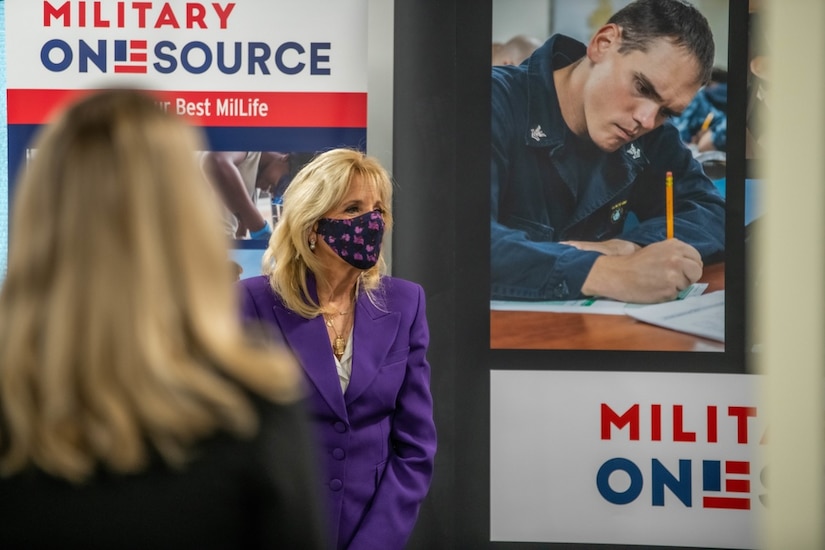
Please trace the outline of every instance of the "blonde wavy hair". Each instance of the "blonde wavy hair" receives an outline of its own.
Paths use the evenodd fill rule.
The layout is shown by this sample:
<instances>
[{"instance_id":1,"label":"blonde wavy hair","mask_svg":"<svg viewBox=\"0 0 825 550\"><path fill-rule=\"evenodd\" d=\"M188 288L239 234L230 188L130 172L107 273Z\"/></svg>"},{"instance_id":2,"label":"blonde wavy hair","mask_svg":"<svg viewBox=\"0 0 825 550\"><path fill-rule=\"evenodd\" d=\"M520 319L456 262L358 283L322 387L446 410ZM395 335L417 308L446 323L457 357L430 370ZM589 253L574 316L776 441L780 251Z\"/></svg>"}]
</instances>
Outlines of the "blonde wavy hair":
<instances>
[{"instance_id":1,"label":"blonde wavy hair","mask_svg":"<svg viewBox=\"0 0 825 550\"><path fill-rule=\"evenodd\" d=\"M32 466L77 483L89 477L99 465L123 474L146 468L151 447L171 466L184 466L194 443L221 429L247 437L256 432L258 418L247 390L274 401L288 402L298 398L300 376L293 359L281 351L248 342L240 323L225 239L221 234L217 204L197 164L194 151L203 148L199 135L175 116L163 112L149 95L131 90L105 90L75 102L37 138L35 155L15 189L8 270L0 296L0 475L10 475Z\"/></svg>"},{"instance_id":2,"label":"blonde wavy hair","mask_svg":"<svg viewBox=\"0 0 825 550\"><path fill-rule=\"evenodd\" d=\"M325 282L320 263L309 247L308 238L316 223L323 215L343 200L354 177L360 176L365 184L372 187L384 206L385 241L392 226L392 184L390 176L377 159L354 149L340 148L327 151L317 156L300 170L284 193L282 215L275 229L263 258L263 273L269 277L270 285L289 309L306 318L312 318L322 313L319 304L310 296L307 285L307 271L312 273L320 285ZM359 281L359 291L366 292L373 301L378 301L374 293L380 286L380 278L386 271L383 246L377 264L373 267L362 272Z\"/></svg>"}]
</instances>

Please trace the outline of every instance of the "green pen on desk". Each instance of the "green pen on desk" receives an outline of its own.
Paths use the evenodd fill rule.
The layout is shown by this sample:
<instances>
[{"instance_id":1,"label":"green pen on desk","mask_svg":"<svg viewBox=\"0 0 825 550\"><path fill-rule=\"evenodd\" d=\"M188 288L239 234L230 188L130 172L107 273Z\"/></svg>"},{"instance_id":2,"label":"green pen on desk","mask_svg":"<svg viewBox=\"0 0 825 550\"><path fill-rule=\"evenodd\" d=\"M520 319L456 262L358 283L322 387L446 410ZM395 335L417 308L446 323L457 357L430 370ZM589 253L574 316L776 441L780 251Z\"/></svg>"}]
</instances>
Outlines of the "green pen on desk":
<instances>
[{"instance_id":1,"label":"green pen on desk","mask_svg":"<svg viewBox=\"0 0 825 550\"><path fill-rule=\"evenodd\" d=\"M597 297L590 297L582 302L581 305L582 306L591 306L597 299Z\"/></svg>"}]
</instances>

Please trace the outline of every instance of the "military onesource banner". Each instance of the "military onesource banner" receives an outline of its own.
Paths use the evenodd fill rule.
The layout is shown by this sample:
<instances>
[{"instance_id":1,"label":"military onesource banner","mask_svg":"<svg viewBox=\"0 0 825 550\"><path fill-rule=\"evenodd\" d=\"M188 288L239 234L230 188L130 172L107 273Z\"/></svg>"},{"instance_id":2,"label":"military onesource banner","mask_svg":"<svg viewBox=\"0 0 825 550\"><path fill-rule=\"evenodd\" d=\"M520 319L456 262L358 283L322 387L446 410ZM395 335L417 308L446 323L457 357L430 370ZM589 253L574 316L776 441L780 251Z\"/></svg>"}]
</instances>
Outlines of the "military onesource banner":
<instances>
[{"instance_id":1,"label":"military onesource banner","mask_svg":"<svg viewBox=\"0 0 825 550\"><path fill-rule=\"evenodd\" d=\"M30 139L59 106L86 90L115 86L134 87L157 91L159 107L185 116L205 130L211 151L247 152L254 167L246 169L245 192L271 224L277 222L275 202L290 178L300 166L295 162L269 182L262 181L267 154L293 154L304 162L313 153L341 145L366 150L367 100L367 0L342 3L326 0L281 1L275 0L251 0L218 2L174 1L6 0L7 59L10 182L30 154ZM261 249L266 245L240 222L234 225L238 248Z\"/></svg>"},{"instance_id":2,"label":"military onesource banner","mask_svg":"<svg viewBox=\"0 0 825 550\"><path fill-rule=\"evenodd\" d=\"M703 373L656 373L492 370L491 375L491 541L632 544L746 549L758 547L758 527L767 502L766 469L760 450L767 440L764 412L756 403L761 378L754 375Z\"/></svg>"}]
</instances>

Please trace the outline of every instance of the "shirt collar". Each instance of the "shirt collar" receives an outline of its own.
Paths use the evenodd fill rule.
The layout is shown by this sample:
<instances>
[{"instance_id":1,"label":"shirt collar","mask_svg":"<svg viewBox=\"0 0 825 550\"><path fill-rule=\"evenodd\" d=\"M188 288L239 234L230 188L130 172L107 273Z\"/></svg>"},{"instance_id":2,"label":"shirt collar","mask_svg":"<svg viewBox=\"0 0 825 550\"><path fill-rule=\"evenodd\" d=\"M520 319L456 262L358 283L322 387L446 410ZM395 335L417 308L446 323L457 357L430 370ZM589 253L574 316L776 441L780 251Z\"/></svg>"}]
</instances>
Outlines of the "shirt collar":
<instances>
[{"instance_id":1,"label":"shirt collar","mask_svg":"<svg viewBox=\"0 0 825 550\"><path fill-rule=\"evenodd\" d=\"M549 147L563 143L569 130L563 120L553 77L553 72L574 62L586 55L586 46L580 42L564 35L556 34L549 39L531 55L526 64L528 77L528 126L525 136L526 143L530 146Z\"/></svg>"}]
</instances>

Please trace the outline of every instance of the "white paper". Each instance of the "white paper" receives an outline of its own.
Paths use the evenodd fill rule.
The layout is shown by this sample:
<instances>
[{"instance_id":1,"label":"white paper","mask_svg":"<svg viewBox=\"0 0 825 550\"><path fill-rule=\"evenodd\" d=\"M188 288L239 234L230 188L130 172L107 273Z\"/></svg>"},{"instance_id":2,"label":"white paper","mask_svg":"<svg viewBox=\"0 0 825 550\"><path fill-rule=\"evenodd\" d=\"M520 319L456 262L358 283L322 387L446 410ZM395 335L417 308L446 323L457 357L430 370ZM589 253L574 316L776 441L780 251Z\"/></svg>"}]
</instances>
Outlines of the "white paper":
<instances>
[{"instance_id":1,"label":"white paper","mask_svg":"<svg viewBox=\"0 0 825 550\"><path fill-rule=\"evenodd\" d=\"M492 300L490 304L490 310L508 311L544 312L567 313L585 313L602 314L623 315L627 303L603 299L583 299L581 300L555 301L514 301Z\"/></svg>"},{"instance_id":2,"label":"white paper","mask_svg":"<svg viewBox=\"0 0 825 550\"><path fill-rule=\"evenodd\" d=\"M636 309L625 309L626 314L639 320L645 322L666 328L700 336L722 342L725 342L725 291L721 290L703 295Z\"/></svg>"},{"instance_id":3,"label":"white paper","mask_svg":"<svg viewBox=\"0 0 825 550\"><path fill-rule=\"evenodd\" d=\"M494 300L490 301L490 309L496 311L552 312L557 313L584 313L601 314L622 315L631 309L652 307L648 305L629 303L600 298L590 298L586 299L561 301L516 301ZM680 293L678 300L682 300L692 296L701 295L707 287L708 283L694 283Z\"/></svg>"}]
</instances>

